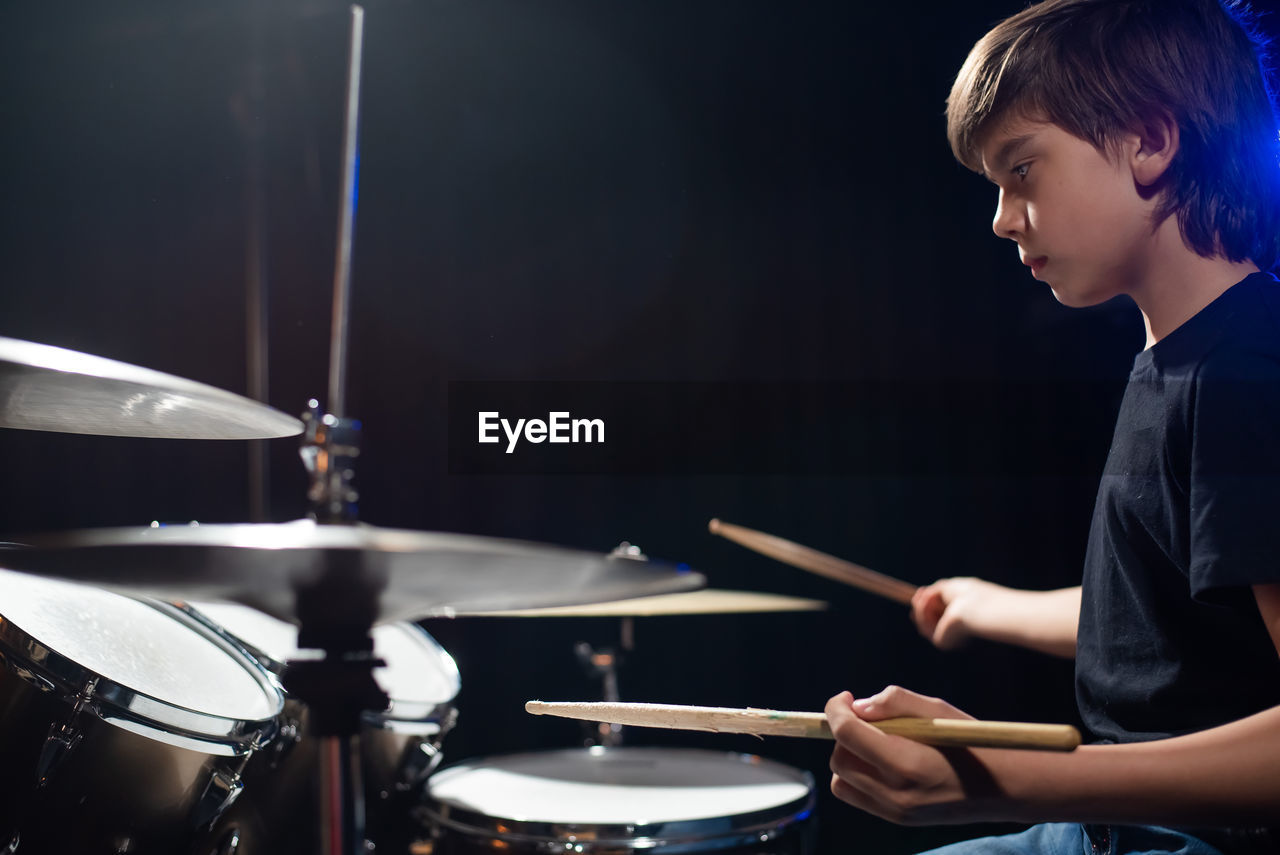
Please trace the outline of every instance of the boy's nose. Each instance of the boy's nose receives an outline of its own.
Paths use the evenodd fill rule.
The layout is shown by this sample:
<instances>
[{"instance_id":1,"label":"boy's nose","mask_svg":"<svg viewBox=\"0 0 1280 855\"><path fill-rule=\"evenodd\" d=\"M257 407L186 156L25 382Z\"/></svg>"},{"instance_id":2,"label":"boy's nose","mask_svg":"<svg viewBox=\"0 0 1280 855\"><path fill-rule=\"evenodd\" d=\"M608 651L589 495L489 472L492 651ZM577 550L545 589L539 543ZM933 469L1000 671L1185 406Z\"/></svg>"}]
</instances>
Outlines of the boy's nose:
<instances>
[{"instance_id":1,"label":"boy's nose","mask_svg":"<svg viewBox=\"0 0 1280 855\"><path fill-rule=\"evenodd\" d=\"M1016 240L1023 230L1023 220L1020 207L1015 204L1011 205L1005 197L1004 192L1000 191L992 224L993 232L999 237Z\"/></svg>"}]
</instances>

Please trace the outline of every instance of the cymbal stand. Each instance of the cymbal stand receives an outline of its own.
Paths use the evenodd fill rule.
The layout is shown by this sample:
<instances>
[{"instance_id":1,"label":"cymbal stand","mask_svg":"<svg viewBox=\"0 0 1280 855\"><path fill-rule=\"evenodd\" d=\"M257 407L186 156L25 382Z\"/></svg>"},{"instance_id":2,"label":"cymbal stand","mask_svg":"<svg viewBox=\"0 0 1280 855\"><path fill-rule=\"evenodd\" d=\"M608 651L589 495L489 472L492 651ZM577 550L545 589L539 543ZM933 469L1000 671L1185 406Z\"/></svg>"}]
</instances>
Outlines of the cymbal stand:
<instances>
[{"instance_id":1,"label":"cymbal stand","mask_svg":"<svg viewBox=\"0 0 1280 855\"><path fill-rule=\"evenodd\" d=\"M269 288L266 160L267 112L266 83L266 49L267 11L265 3L253 4L250 21L250 57L244 81L244 93L237 112L245 139L246 155L246 225L245 270L247 391L250 397L264 403L268 400L268 364ZM250 516L253 522L266 522L269 505L268 448L267 440L258 439L249 441L249 485Z\"/></svg>"},{"instance_id":2,"label":"cymbal stand","mask_svg":"<svg viewBox=\"0 0 1280 855\"><path fill-rule=\"evenodd\" d=\"M283 687L309 707L308 727L319 740L319 836L322 855L362 855L367 852L359 735L364 711L386 709L390 700L373 679L373 668L386 664L375 657L370 630L377 613L378 600L387 580L386 559L336 550L327 552L318 578L295 588L299 623L298 648L323 650L323 658L288 661L282 679Z\"/></svg>"},{"instance_id":3,"label":"cymbal stand","mask_svg":"<svg viewBox=\"0 0 1280 855\"><path fill-rule=\"evenodd\" d=\"M360 748L361 717L365 711L386 709L390 700L373 679L373 669L384 664L374 656L371 631L389 572L385 557L327 550L317 574L294 586L299 624L298 647L324 651L321 659L288 661L282 679L285 689L309 706L309 726L319 742L319 835L322 855L363 855L372 848L366 839ZM309 498L315 520L334 525L356 524L357 495L352 483L354 462L359 453L360 422L344 416L351 256L357 191L357 138L363 38L363 8L352 6L344 128L342 191L336 253L329 375L329 413L324 412L314 398L303 417L306 427L300 453L310 475Z\"/></svg>"},{"instance_id":4,"label":"cymbal stand","mask_svg":"<svg viewBox=\"0 0 1280 855\"><path fill-rule=\"evenodd\" d=\"M618 675L623 661L635 648L634 617L626 616L620 620L620 642L618 648L597 648L586 642L578 642L575 646L575 653L588 674L602 679L603 700L607 702L620 702ZM594 736L588 739L588 745L596 744L608 747L616 747L622 744L622 724L600 722L596 726ZM646 560L640 548L624 540L610 552L616 557Z\"/></svg>"},{"instance_id":5,"label":"cymbal stand","mask_svg":"<svg viewBox=\"0 0 1280 855\"><path fill-rule=\"evenodd\" d=\"M595 647L587 642L576 642L575 652L580 662L590 675L602 679L603 701L617 703L620 699L618 674L626 655L634 649L634 619L630 616L621 618L621 635L619 648ZM588 739L587 744L614 747L622 743L622 725L602 722L595 726L593 736Z\"/></svg>"}]
</instances>

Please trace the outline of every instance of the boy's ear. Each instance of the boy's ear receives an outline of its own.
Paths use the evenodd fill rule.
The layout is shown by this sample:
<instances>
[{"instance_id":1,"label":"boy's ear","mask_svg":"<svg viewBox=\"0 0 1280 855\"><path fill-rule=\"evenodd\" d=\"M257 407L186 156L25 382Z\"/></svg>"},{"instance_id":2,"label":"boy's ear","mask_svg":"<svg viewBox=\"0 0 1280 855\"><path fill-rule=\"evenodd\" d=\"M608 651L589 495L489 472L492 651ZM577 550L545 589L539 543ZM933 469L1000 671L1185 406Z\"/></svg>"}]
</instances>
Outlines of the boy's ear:
<instances>
[{"instance_id":1,"label":"boy's ear","mask_svg":"<svg viewBox=\"0 0 1280 855\"><path fill-rule=\"evenodd\" d=\"M1151 118L1135 131L1130 149L1130 164L1136 182L1143 187L1151 187L1159 182L1170 166L1179 146L1179 130L1176 122L1166 115Z\"/></svg>"}]
</instances>

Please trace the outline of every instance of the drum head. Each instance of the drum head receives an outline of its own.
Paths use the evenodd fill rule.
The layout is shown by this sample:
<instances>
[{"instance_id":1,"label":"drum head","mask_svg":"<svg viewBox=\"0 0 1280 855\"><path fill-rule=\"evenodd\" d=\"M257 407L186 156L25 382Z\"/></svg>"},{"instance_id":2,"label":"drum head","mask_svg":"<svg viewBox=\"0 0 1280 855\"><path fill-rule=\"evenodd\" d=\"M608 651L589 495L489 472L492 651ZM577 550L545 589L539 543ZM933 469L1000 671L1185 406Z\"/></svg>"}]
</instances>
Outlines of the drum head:
<instances>
[{"instance_id":1,"label":"drum head","mask_svg":"<svg viewBox=\"0 0 1280 855\"><path fill-rule=\"evenodd\" d=\"M460 689L460 677L455 661L424 629L413 623L394 623L375 626L372 632L376 654L386 662L386 666L373 672L378 683L391 698L391 706L382 718L391 722L414 722L436 717L436 709L448 704L457 696Z\"/></svg>"},{"instance_id":2,"label":"drum head","mask_svg":"<svg viewBox=\"0 0 1280 855\"><path fill-rule=\"evenodd\" d=\"M455 662L430 634L416 624L402 622L376 625L371 631L375 654L387 663L373 672L378 684L392 698L389 710L374 717L377 722L418 722L432 720L438 716L438 709L452 701L460 691L460 676ZM216 625L240 642L268 668L278 675L282 674L286 661L310 654L297 648L297 626L243 605L199 602L189 604L191 611Z\"/></svg>"},{"instance_id":3,"label":"drum head","mask_svg":"<svg viewBox=\"0 0 1280 855\"><path fill-rule=\"evenodd\" d=\"M814 804L813 780L808 773L754 756L697 750L601 747L495 757L454 766L435 774L428 783L430 817L444 827L470 834L514 841L590 841L588 847L618 846L653 849L735 844L765 837L808 815Z\"/></svg>"},{"instance_id":4,"label":"drum head","mask_svg":"<svg viewBox=\"0 0 1280 855\"><path fill-rule=\"evenodd\" d=\"M100 707L118 706L130 721L174 726L197 735L220 736L239 729L225 722L259 722L273 718L282 708L282 698L265 673L252 661L216 635L156 604L83 585L0 570L0 631L0 641L12 650L10 655L68 689L78 692L87 681L96 679L95 696ZM205 716L222 720L205 722Z\"/></svg>"}]
</instances>

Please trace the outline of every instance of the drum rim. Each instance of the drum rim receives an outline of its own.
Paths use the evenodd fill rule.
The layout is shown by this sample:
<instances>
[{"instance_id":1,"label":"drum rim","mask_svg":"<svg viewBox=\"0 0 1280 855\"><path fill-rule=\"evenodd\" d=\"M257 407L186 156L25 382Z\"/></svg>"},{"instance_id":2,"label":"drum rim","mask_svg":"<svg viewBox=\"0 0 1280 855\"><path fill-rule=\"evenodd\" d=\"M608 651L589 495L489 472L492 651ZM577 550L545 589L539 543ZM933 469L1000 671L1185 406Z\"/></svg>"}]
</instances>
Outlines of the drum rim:
<instances>
[{"instance_id":1,"label":"drum rim","mask_svg":"<svg viewBox=\"0 0 1280 855\"><path fill-rule=\"evenodd\" d=\"M568 823L494 816L437 800L431 792L431 779L426 783L426 799L421 809L426 817L454 831L515 843L573 842L574 851L614 850L619 847L671 852L704 850L709 843L717 849L769 841L812 814L817 802L813 774L754 754L653 746L596 747L557 749L473 758L441 769L436 775L464 768L491 766L498 761L512 761L569 754L591 756L620 755L651 755L657 751L675 752L686 757L699 755L720 762L727 760L776 769L806 787L805 795L778 805L739 814L646 823Z\"/></svg>"},{"instance_id":2,"label":"drum rim","mask_svg":"<svg viewBox=\"0 0 1280 855\"><path fill-rule=\"evenodd\" d=\"M235 756L251 751L270 737L285 703L283 695L265 670L243 651L167 604L142 597L127 597L177 620L180 624L196 632L236 660L272 702L275 709L263 719L242 719L189 708L157 697L104 676L47 645L40 638L9 620L0 620L0 658L6 671L40 690L57 693L74 706L91 684L93 689L84 700L81 710L118 727L124 722L158 740L183 747L206 745L215 753Z\"/></svg>"}]
</instances>

